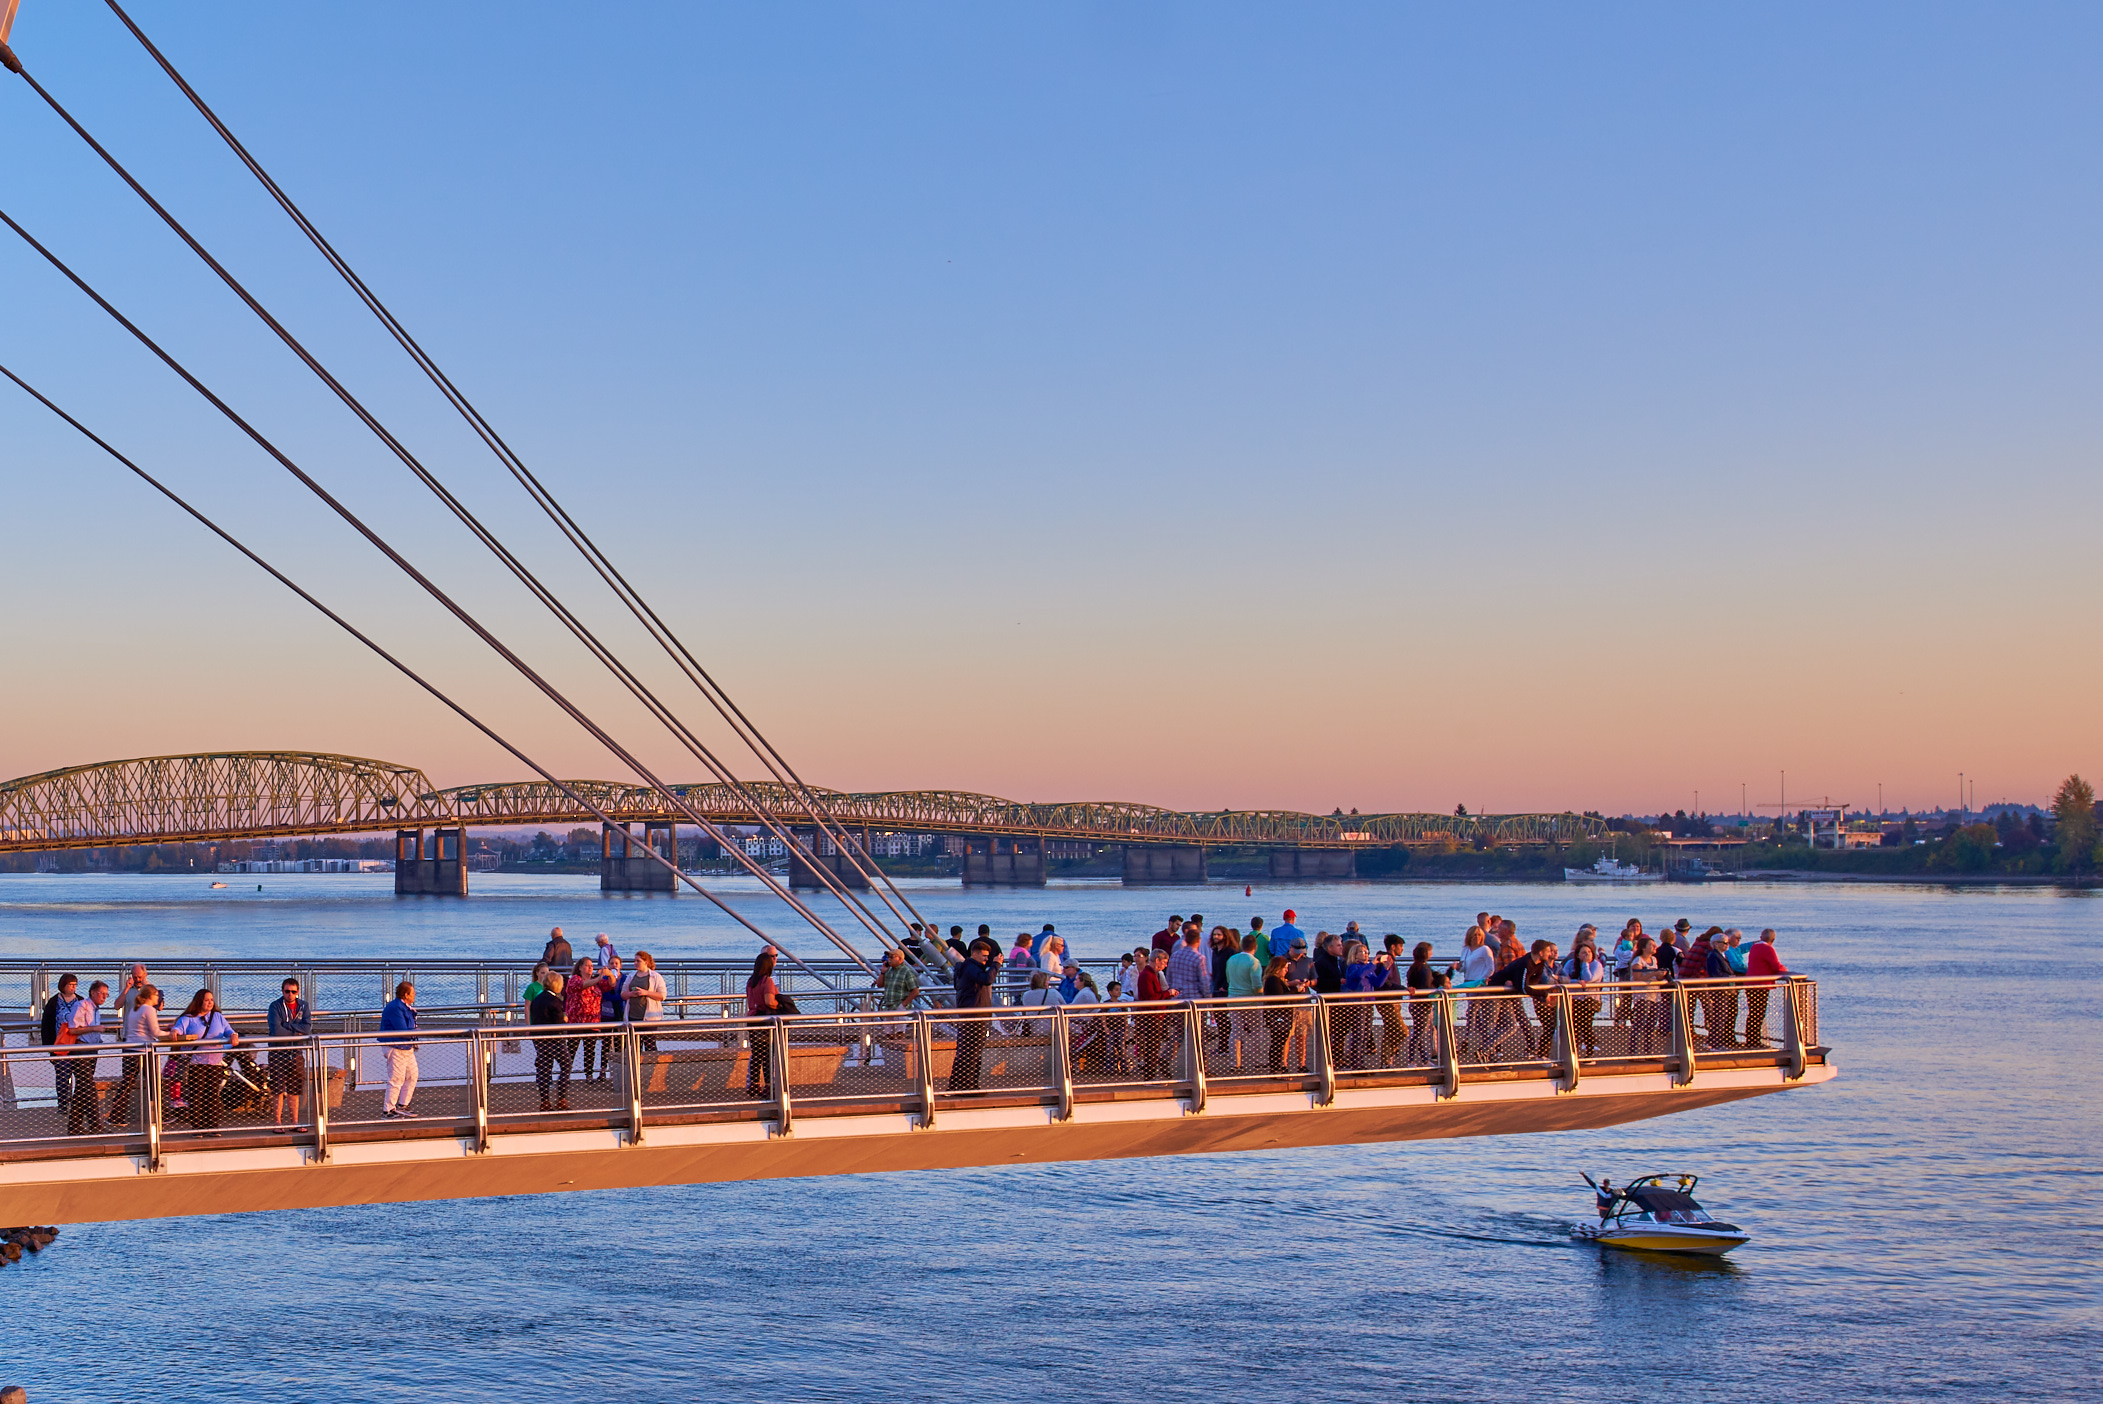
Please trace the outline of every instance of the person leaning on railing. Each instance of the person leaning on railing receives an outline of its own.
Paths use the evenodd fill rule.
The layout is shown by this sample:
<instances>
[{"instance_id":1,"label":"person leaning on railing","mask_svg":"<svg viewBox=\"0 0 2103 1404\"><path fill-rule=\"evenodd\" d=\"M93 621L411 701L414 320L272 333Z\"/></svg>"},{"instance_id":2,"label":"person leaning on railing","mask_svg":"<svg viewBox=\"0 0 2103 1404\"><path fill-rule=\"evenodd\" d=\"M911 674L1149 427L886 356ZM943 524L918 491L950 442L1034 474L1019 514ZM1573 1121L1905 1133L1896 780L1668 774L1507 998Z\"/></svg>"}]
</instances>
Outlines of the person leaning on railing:
<instances>
[{"instance_id":1,"label":"person leaning on railing","mask_svg":"<svg viewBox=\"0 0 2103 1404\"><path fill-rule=\"evenodd\" d=\"M1556 983L1554 973L1557 949L1553 943L1543 938L1534 941L1526 955L1505 965L1492 976L1490 983L1503 986L1514 994L1529 997L1533 1000L1540 1028L1533 1054L1535 1059L1547 1059L1552 1052L1555 1017L1552 995Z\"/></svg>"},{"instance_id":2,"label":"person leaning on railing","mask_svg":"<svg viewBox=\"0 0 2103 1404\"><path fill-rule=\"evenodd\" d=\"M1653 937L1639 932L1633 939L1633 952L1624 977L1630 992L1627 997L1632 1054L1640 1056L1654 1056L1663 1053L1663 1003L1653 988L1667 978L1656 955L1657 943Z\"/></svg>"},{"instance_id":3,"label":"person leaning on railing","mask_svg":"<svg viewBox=\"0 0 2103 1404\"><path fill-rule=\"evenodd\" d=\"M1435 970L1430 963L1433 947L1430 941L1419 941L1411 952L1411 961L1403 975L1403 986L1411 992L1409 1041L1406 1057L1410 1064L1428 1063L1436 1056L1438 1040L1435 997L1439 991L1451 985L1452 969L1443 972Z\"/></svg>"},{"instance_id":4,"label":"person leaning on railing","mask_svg":"<svg viewBox=\"0 0 2103 1404\"><path fill-rule=\"evenodd\" d=\"M1589 925L1580 928L1573 942L1573 949L1560 970L1562 980L1574 990L1568 1004L1570 1023L1568 1042L1584 1057L1600 1056L1595 1021L1600 1009L1608 969L1597 953L1594 929Z\"/></svg>"},{"instance_id":5,"label":"person leaning on railing","mask_svg":"<svg viewBox=\"0 0 2103 1404\"><path fill-rule=\"evenodd\" d=\"M1696 937L1679 962L1678 975L1681 980L1703 980L1718 977L1715 972L1720 968L1728 976L1728 967L1714 947L1713 938L1723 933L1721 926L1713 926ZM1703 1046L1711 1049L1727 1046L1731 1040L1728 1027L1721 1022L1725 1014L1724 992L1711 988L1700 989L1697 1000L1703 1016ZM1729 1013L1735 1014L1734 999Z\"/></svg>"},{"instance_id":6,"label":"person leaning on railing","mask_svg":"<svg viewBox=\"0 0 2103 1404\"><path fill-rule=\"evenodd\" d=\"M1746 975L1751 978L1770 981L1790 974L1788 967L1781 962L1775 949L1777 934L1773 928L1763 929L1759 939L1747 950ZM1763 1046L1765 1041L1765 1022L1772 984L1763 984L1748 988L1746 992L1747 1017L1745 1027L1745 1043L1752 1047Z\"/></svg>"}]
</instances>

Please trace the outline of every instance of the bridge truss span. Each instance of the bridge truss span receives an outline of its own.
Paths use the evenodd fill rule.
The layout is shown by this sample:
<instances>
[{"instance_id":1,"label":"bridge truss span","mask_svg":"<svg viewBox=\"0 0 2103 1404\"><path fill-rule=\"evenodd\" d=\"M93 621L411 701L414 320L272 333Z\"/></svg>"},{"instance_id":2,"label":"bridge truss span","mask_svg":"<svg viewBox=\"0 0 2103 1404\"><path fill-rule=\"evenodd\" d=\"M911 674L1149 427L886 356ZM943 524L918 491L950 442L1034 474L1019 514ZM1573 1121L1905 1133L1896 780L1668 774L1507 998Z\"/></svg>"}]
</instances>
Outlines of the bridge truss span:
<instances>
[{"instance_id":1,"label":"bridge truss span","mask_svg":"<svg viewBox=\"0 0 2103 1404\"><path fill-rule=\"evenodd\" d=\"M566 781L576 798L544 780L437 788L415 767L343 755L293 752L222 752L146 758L72 767L0 783L0 852L247 839L433 827L590 824L597 818L577 797L621 822L690 823L647 785L601 780ZM866 832L981 834L1108 844L1351 850L1403 846L1560 843L1599 837L1605 826L1597 819L1568 813L1467 816L1425 814L1323 815L1271 810L1184 812L1128 802L1031 803L953 790L854 793L812 789L829 821ZM717 824L758 824L754 798L789 825L814 827L819 819L800 791L769 781L742 785L694 784L671 787L697 812Z\"/></svg>"},{"instance_id":2,"label":"bridge truss span","mask_svg":"<svg viewBox=\"0 0 2103 1404\"><path fill-rule=\"evenodd\" d=\"M0 783L0 850L50 849L243 839L336 832L375 831L400 825L420 826L451 822L451 804L418 769L382 761L331 754L286 752L227 752L153 757L67 768Z\"/></svg>"}]
</instances>

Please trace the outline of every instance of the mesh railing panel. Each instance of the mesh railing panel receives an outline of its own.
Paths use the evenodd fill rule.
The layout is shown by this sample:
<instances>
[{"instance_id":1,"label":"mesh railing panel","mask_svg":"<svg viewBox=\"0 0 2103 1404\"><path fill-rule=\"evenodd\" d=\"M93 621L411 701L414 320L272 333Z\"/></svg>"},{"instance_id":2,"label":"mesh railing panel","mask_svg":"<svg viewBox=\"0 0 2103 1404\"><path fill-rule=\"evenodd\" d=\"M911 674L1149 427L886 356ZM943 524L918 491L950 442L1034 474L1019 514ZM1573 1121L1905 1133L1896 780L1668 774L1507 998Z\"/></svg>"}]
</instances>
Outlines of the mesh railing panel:
<instances>
[{"instance_id":1,"label":"mesh railing panel","mask_svg":"<svg viewBox=\"0 0 2103 1404\"><path fill-rule=\"evenodd\" d=\"M1547 1062L1553 1052L1553 1004L1522 995L1476 989L1465 992L1455 1000L1459 1061L1463 1067L1531 1067Z\"/></svg>"},{"instance_id":2,"label":"mesh railing panel","mask_svg":"<svg viewBox=\"0 0 2103 1404\"><path fill-rule=\"evenodd\" d=\"M161 1081L164 1138L170 1142L311 1128L311 1046L308 1040L253 1038L243 1035L234 1046L214 1045L186 1052L183 1045L160 1045L152 1062Z\"/></svg>"},{"instance_id":3,"label":"mesh railing panel","mask_svg":"<svg viewBox=\"0 0 2103 1404\"><path fill-rule=\"evenodd\" d=\"M791 1098L801 1104L833 1102L865 1102L917 1104L919 1097L919 1053L914 1017L901 1010L891 1014L858 1014L835 1017L806 1017L784 1021L785 1047L789 1056Z\"/></svg>"},{"instance_id":4,"label":"mesh railing panel","mask_svg":"<svg viewBox=\"0 0 2103 1404\"><path fill-rule=\"evenodd\" d=\"M545 1114L575 1112L583 1119L626 1116L627 1096L619 1025L502 1027L483 1040L488 1072L488 1113L492 1124L508 1119L540 1120Z\"/></svg>"},{"instance_id":5,"label":"mesh railing panel","mask_svg":"<svg viewBox=\"0 0 2103 1404\"><path fill-rule=\"evenodd\" d=\"M645 1111L670 1114L742 1108L753 1109L755 1114L774 1098L771 1020L676 1020L646 1026L641 1035L648 1039L639 1049L641 1101ZM791 1094L795 1089L793 1060Z\"/></svg>"},{"instance_id":6,"label":"mesh railing panel","mask_svg":"<svg viewBox=\"0 0 2103 1404\"><path fill-rule=\"evenodd\" d=\"M1701 1052L1761 1052L1781 1049L1783 1042L1783 1004L1789 997L1787 986L1740 978L1732 981L1685 981L1696 1048Z\"/></svg>"},{"instance_id":7,"label":"mesh railing panel","mask_svg":"<svg viewBox=\"0 0 2103 1404\"><path fill-rule=\"evenodd\" d=\"M1150 1024L1142 1021L1169 1017L1155 1009L1171 1011L1180 1019L1180 1006L1143 1006L1128 1002L1113 1004L1082 1005L1067 1009L1066 1020L1073 1078L1076 1088L1103 1088L1140 1085L1146 1081L1141 1061L1142 1035L1152 1031Z\"/></svg>"},{"instance_id":8,"label":"mesh railing panel","mask_svg":"<svg viewBox=\"0 0 2103 1404\"><path fill-rule=\"evenodd\" d=\"M937 1094L1052 1094L1058 1085L1056 1058L1050 1027L1052 1013L1010 1009L945 1010L931 1024L931 1070Z\"/></svg>"},{"instance_id":9,"label":"mesh railing panel","mask_svg":"<svg viewBox=\"0 0 2103 1404\"><path fill-rule=\"evenodd\" d=\"M1435 995L1411 995L1404 991L1331 995L1323 998L1334 1068L1339 1074L1399 1070L1429 1070L1439 1066L1442 1051L1438 1016L1439 1000Z\"/></svg>"},{"instance_id":10,"label":"mesh railing panel","mask_svg":"<svg viewBox=\"0 0 2103 1404\"><path fill-rule=\"evenodd\" d=\"M1304 1074L1307 1065L1306 1052L1314 1021L1312 1002L1303 996L1232 1002L1232 1007L1215 1007L1201 1003L1198 1008L1204 1035L1205 1072L1209 1081L1258 1079Z\"/></svg>"},{"instance_id":11,"label":"mesh railing panel","mask_svg":"<svg viewBox=\"0 0 2103 1404\"><path fill-rule=\"evenodd\" d=\"M345 1069L341 1099L328 1113L332 1131L361 1129L395 1124L384 1113L406 1101L419 1123L465 1127L475 1124L475 1101L469 1038L458 1034L437 1034L421 1030L407 1036L372 1032L323 1036L320 1043L331 1066Z\"/></svg>"}]
</instances>

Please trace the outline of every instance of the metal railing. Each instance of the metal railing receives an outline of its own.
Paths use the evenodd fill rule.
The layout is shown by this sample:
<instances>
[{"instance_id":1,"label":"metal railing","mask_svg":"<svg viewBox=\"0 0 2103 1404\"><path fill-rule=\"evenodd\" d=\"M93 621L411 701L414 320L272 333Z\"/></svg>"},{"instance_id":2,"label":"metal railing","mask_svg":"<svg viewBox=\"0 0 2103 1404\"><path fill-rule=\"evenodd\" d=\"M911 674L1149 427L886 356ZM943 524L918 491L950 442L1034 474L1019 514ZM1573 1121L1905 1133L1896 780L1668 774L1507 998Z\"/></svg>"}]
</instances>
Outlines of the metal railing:
<instances>
[{"instance_id":1,"label":"metal railing","mask_svg":"<svg viewBox=\"0 0 2103 1404\"><path fill-rule=\"evenodd\" d=\"M495 1134L608 1126L641 1143L649 1126L708 1120L770 1121L784 1133L798 1116L892 1111L931 1127L947 1107L1043 1104L1063 1120L1086 1100L1179 1099L1201 1113L1214 1092L1301 1091L1328 1106L1341 1088L1430 1085L1441 1099L1462 1096L1471 1080L1540 1079L1569 1092L1588 1074L1663 1070L1684 1086L1708 1066L1778 1067L1794 1079L1819 1052L1815 982L1795 977L1630 986L1555 986L1537 996L1480 990L1062 1006L810 1011L787 1017L674 1017L643 1023L528 1025L479 1009L422 1012L415 1032L379 1032L371 1015L337 1016L303 1039L258 1037L235 1021L235 1042L30 1046L19 1029L0 1040L0 1160L86 1155L141 1155L154 1167L168 1150L199 1146L300 1144L318 1161L339 1141L456 1135L485 1151Z\"/></svg>"}]
</instances>

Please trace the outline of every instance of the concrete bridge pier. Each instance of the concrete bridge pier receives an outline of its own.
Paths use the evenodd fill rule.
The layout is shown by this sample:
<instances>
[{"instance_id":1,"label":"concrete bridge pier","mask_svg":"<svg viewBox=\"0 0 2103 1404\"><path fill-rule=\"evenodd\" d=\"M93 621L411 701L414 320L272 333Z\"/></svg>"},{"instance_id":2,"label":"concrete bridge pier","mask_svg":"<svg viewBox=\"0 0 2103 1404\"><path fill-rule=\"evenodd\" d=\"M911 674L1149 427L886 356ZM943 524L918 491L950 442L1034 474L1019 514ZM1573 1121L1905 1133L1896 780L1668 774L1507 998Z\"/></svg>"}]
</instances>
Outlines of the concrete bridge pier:
<instances>
[{"instance_id":1,"label":"concrete bridge pier","mask_svg":"<svg viewBox=\"0 0 2103 1404\"><path fill-rule=\"evenodd\" d=\"M1353 879L1357 878L1356 851L1348 849L1275 849L1268 852L1269 877L1274 880L1283 879Z\"/></svg>"},{"instance_id":2,"label":"concrete bridge pier","mask_svg":"<svg viewBox=\"0 0 2103 1404\"><path fill-rule=\"evenodd\" d=\"M676 828L672 822L652 820L644 823L640 840L635 836L632 824L602 825L601 892L663 892L676 894L677 885L672 871L647 856L652 849L677 865Z\"/></svg>"},{"instance_id":3,"label":"concrete bridge pier","mask_svg":"<svg viewBox=\"0 0 2103 1404\"><path fill-rule=\"evenodd\" d=\"M394 890L396 895L468 895L468 870L464 860L465 836L464 825L432 830L427 838L423 829L402 829L397 831Z\"/></svg>"},{"instance_id":4,"label":"concrete bridge pier","mask_svg":"<svg viewBox=\"0 0 2103 1404\"><path fill-rule=\"evenodd\" d=\"M1128 845L1123 847L1122 880L1125 885L1180 884L1204 883L1208 877L1207 850L1199 846L1167 845Z\"/></svg>"},{"instance_id":5,"label":"concrete bridge pier","mask_svg":"<svg viewBox=\"0 0 2103 1404\"><path fill-rule=\"evenodd\" d=\"M845 890L867 890L871 885L869 879L848 856L815 829L791 831L789 885L791 889L823 890L827 886L819 875L820 870L828 874ZM866 829L859 840L865 855L869 849L869 839Z\"/></svg>"},{"instance_id":6,"label":"concrete bridge pier","mask_svg":"<svg viewBox=\"0 0 2103 1404\"><path fill-rule=\"evenodd\" d=\"M965 887L982 886L1041 887L1046 883L1045 848L1042 838L1010 838L998 835L966 838L963 859L962 881Z\"/></svg>"}]
</instances>

